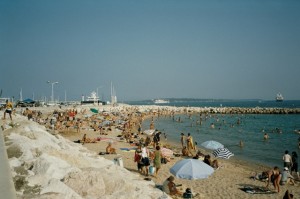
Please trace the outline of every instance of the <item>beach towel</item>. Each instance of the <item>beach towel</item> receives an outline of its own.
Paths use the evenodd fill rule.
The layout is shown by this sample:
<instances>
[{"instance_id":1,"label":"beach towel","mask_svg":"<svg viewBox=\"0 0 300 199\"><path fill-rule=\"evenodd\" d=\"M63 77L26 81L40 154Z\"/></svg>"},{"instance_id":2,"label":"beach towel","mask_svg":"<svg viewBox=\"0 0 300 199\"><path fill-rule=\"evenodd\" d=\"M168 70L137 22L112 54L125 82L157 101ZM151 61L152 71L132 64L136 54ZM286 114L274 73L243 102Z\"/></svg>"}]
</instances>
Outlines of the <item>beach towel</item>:
<instances>
[{"instance_id":1,"label":"beach towel","mask_svg":"<svg viewBox=\"0 0 300 199\"><path fill-rule=\"evenodd\" d=\"M273 194L277 192L275 192L270 190L265 188L265 187L250 186L246 186L242 188L240 188L240 189L245 192L247 193L254 194Z\"/></svg>"},{"instance_id":2,"label":"beach towel","mask_svg":"<svg viewBox=\"0 0 300 199\"><path fill-rule=\"evenodd\" d=\"M134 151L138 148L120 148L120 150L127 152L136 152Z\"/></svg>"}]
</instances>

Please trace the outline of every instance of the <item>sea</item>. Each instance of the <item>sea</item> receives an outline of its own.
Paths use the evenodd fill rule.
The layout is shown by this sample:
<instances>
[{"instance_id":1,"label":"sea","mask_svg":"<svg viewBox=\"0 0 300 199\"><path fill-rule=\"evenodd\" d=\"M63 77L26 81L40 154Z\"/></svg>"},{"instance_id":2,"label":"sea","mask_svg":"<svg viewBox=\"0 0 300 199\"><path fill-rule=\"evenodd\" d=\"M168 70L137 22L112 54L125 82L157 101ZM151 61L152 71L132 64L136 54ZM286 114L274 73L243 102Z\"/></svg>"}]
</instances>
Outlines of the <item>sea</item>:
<instances>
[{"instance_id":1,"label":"sea","mask_svg":"<svg viewBox=\"0 0 300 199\"><path fill-rule=\"evenodd\" d=\"M296 131L300 129L300 114L214 114L206 115L197 113L190 115L174 115L176 117L164 116L154 118L155 128L162 132L168 140L179 144L181 132L185 134L189 133L193 136L194 142L197 142L197 147L204 149L200 144L206 141L211 140L220 142L234 154L233 158L239 160L247 161L253 163L272 167L276 166L283 167L283 162L282 158L286 150L291 154L294 150L300 156L300 150L298 147L298 140L300 136ZM261 100L210 100L188 99L169 99L169 103L165 104L156 104L151 100L125 102L132 105L155 105L179 107L242 107L249 108L253 107L272 108L300 108L300 100L288 100L281 102ZM149 129L150 124L150 120L144 120L142 127L144 130ZM269 136L268 140L262 139L266 132ZM202 125L199 124L200 116L202 119ZM238 144L243 141L243 148ZM216 128L211 128L212 123ZM181 122L178 122L179 118Z\"/></svg>"}]
</instances>

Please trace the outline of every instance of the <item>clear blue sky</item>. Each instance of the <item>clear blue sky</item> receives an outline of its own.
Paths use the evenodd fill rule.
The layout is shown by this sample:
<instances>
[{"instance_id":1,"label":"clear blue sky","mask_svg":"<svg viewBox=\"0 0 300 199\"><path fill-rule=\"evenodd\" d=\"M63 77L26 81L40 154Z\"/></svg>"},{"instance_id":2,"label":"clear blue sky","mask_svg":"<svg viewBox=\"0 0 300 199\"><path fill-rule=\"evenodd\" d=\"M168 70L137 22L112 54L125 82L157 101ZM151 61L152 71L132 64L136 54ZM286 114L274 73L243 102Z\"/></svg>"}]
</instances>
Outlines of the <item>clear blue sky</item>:
<instances>
[{"instance_id":1,"label":"clear blue sky","mask_svg":"<svg viewBox=\"0 0 300 199\"><path fill-rule=\"evenodd\" d=\"M31 98L34 92L35 99L51 96L51 85L46 83L47 80L60 82L54 88L54 95L64 101L65 90L69 99L80 100L82 94L87 95L99 88L99 93L108 100L110 93L110 83L113 82L119 101L176 97L230 99L274 99L277 92L281 92L286 99L300 99L300 0L228 0L224 1L180 0L79 0L0 0L0 87L3 91L2 97L14 96L18 100L20 90L23 89L23 98Z\"/></svg>"}]
</instances>

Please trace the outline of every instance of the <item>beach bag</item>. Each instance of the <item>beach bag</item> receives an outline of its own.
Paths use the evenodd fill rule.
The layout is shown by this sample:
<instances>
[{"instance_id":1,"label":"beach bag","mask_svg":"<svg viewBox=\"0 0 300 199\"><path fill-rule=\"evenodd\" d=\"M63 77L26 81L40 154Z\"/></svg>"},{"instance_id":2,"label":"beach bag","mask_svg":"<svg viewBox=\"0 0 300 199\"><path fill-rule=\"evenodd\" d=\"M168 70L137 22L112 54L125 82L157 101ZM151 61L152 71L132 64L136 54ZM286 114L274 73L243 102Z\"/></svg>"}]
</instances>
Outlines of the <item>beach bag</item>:
<instances>
[{"instance_id":1,"label":"beach bag","mask_svg":"<svg viewBox=\"0 0 300 199\"><path fill-rule=\"evenodd\" d=\"M165 158L161 158L161 163L163 164L167 164L167 159Z\"/></svg>"},{"instance_id":2,"label":"beach bag","mask_svg":"<svg viewBox=\"0 0 300 199\"><path fill-rule=\"evenodd\" d=\"M192 198L193 196L190 188L187 188L185 192L184 194L183 192L183 198Z\"/></svg>"},{"instance_id":3,"label":"beach bag","mask_svg":"<svg viewBox=\"0 0 300 199\"><path fill-rule=\"evenodd\" d=\"M155 171L155 167L154 166L150 166L149 169L149 174L152 175L153 175Z\"/></svg>"}]
</instances>

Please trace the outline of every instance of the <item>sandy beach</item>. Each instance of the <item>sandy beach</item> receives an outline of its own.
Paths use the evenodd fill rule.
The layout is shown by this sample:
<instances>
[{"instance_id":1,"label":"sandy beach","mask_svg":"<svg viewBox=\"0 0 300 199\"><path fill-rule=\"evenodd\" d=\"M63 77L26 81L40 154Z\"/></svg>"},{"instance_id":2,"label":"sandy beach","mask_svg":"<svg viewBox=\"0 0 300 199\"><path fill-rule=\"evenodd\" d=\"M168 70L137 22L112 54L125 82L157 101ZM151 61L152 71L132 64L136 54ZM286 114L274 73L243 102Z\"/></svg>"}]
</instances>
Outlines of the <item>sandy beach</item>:
<instances>
[{"instance_id":1,"label":"sandy beach","mask_svg":"<svg viewBox=\"0 0 300 199\"><path fill-rule=\"evenodd\" d=\"M219 159L220 167L214 171L212 175L205 179L190 180L175 178L175 184L183 184L179 188L183 193L186 188L191 188L193 193L198 195L194 198L208 199L227 198L242 198L261 199L282 198L286 190L289 190L296 198L300 196L299 181L296 186L288 185L280 186L281 190L280 193L264 194L257 194L247 193L241 189L245 187L257 187L264 188L266 183L259 180L254 180L251 176L266 170L271 169L262 165L255 165L232 158L228 160ZM134 150L129 151L121 150L121 148L135 148L135 146L119 138L122 132L115 123L108 128L100 133L100 131L89 128L82 128L78 133L76 129L70 127L68 130L54 131L47 127L47 131L52 135L56 136L60 135L73 143L90 151L96 156L114 161L115 158L121 158L125 169L129 171L129 175L138 176L139 182L130 181L141 184L148 181L142 179L146 178L138 172L136 163L134 161ZM131 131L136 132L138 118L123 116L135 112L144 112L144 117L154 117L150 107L140 107L123 106L119 107L104 107L98 108L100 114L95 114L102 118L104 111L111 120L118 120L122 116L132 122ZM171 175L170 168L178 161L185 157L178 157L172 156L170 160L167 164L162 164L162 167L157 177L150 176L152 185L151 189L158 195L152 197L157 199L160 192L153 184L160 185ZM116 150L116 154L97 155L101 152L105 152L108 143L112 143L112 145ZM160 145L166 145L176 152L180 152L179 146L175 143L169 143L163 139ZM73 141L81 140L84 134L89 138L98 140L96 143L75 143ZM81 107L77 114L76 118L92 117L93 113L81 112L83 108ZM77 194L84 198L111 198L107 196L91 197L85 197L82 191L76 190ZM7 129L4 130L5 136L10 135L16 127L10 128L6 124ZM52 113L53 108L44 108L40 110L44 115ZM146 198L142 195L132 195L128 198ZM24 116L19 116L19 121L27 120ZM181 110L175 108L165 114L175 111L180 112ZM26 198L24 193L20 193L19 198ZM269 189L274 192L274 187L270 184ZM22 122L22 125L31 125L31 123ZM117 171L116 173L110 173L110 175L120 175ZM151 108L156 111L157 107L154 106ZM10 161L14 158L10 155ZM177 195L175 198L183 198ZM58 198L50 196L47 198ZM140 137L145 137L145 135L140 135ZM6 141L10 139L7 136ZM1 124L3 127L3 120Z\"/></svg>"},{"instance_id":2,"label":"sandy beach","mask_svg":"<svg viewBox=\"0 0 300 199\"><path fill-rule=\"evenodd\" d=\"M181 179L175 178L176 183L184 185L179 189L184 192L185 188L191 188L194 193L200 193L196 198L209 198L213 199L220 198L253 198L261 199L282 198L287 189L296 196L300 196L300 191L298 186L287 185L285 186L281 186L281 192L273 194L252 194L244 192L240 188L246 186L265 187L265 183L258 180L254 180L250 178L255 172L259 172L270 169L262 165L251 165L241 161L235 160L220 160L221 167L213 173L213 175L206 179L192 180ZM122 157L123 163L125 168L135 173L138 173L136 163L133 161L134 157L134 152L125 152L119 149L122 148L132 148L130 144L123 142L114 142L113 145L117 150L117 155L105 155L102 157L112 160L117 157ZM171 175L169 169L178 161L183 157L173 157L167 164L163 164L162 169L161 169L157 178L151 177L152 180L157 184L162 184L166 178L167 178ZM108 142L100 142L96 143L88 143L83 146L90 150L97 152L105 151ZM97 137L99 133L89 132L83 132L79 135L75 133L65 134L64 137L71 140L76 140L82 137L83 133L87 133L92 137ZM108 136L117 136L118 133L113 132ZM269 189L274 190L272 184ZM172 197L176 199L181 197Z\"/></svg>"}]
</instances>

